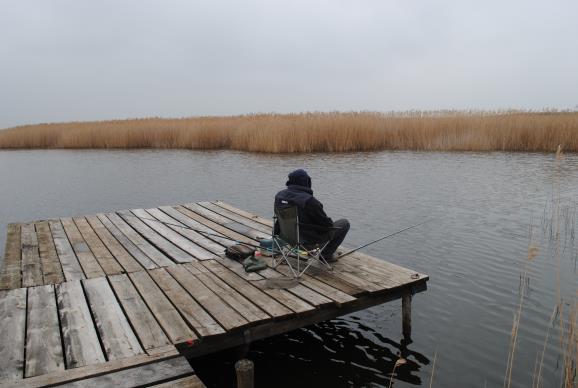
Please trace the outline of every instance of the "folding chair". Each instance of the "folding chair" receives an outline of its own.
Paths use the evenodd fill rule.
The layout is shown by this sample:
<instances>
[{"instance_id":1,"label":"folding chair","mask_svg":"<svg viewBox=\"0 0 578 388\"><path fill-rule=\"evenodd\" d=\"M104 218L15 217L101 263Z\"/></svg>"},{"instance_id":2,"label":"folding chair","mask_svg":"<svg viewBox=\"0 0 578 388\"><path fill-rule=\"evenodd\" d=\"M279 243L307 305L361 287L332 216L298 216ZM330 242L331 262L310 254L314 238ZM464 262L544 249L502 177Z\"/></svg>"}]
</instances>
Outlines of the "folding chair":
<instances>
[{"instance_id":1,"label":"folding chair","mask_svg":"<svg viewBox=\"0 0 578 388\"><path fill-rule=\"evenodd\" d=\"M308 226L299 222L297 205L288 207L280 208L275 207L274 212L274 225L277 221L280 229L278 234L273 233L273 251L278 251L273 254L272 263L274 268L283 263L287 264L295 278L300 278L305 272L314 262L318 262L329 270L333 270L331 266L321 255L321 253L331 240L333 236L333 231L340 228L334 227L324 227L312 226L319 230L323 229L326 235L321 241L312 243L302 241L300 235L300 226ZM291 263L296 261L296 266Z\"/></svg>"}]
</instances>

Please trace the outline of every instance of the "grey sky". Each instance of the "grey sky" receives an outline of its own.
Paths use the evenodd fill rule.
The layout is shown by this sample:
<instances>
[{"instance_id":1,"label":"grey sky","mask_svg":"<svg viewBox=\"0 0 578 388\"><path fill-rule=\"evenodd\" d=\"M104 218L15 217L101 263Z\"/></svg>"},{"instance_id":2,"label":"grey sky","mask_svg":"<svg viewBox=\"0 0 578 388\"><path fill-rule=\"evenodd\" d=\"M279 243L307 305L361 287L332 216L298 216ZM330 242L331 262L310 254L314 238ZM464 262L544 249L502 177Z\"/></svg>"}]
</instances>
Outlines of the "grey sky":
<instances>
[{"instance_id":1,"label":"grey sky","mask_svg":"<svg viewBox=\"0 0 578 388\"><path fill-rule=\"evenodd\" d=\"M540 108L546 107L575 108L578 104L578 1L368 1L364 0L302 1L160 1L80 0L54 1L0 0L0 128L28 123L158 116L171 117L269 112L363 110Z\"/></svg>"}]
</instances>

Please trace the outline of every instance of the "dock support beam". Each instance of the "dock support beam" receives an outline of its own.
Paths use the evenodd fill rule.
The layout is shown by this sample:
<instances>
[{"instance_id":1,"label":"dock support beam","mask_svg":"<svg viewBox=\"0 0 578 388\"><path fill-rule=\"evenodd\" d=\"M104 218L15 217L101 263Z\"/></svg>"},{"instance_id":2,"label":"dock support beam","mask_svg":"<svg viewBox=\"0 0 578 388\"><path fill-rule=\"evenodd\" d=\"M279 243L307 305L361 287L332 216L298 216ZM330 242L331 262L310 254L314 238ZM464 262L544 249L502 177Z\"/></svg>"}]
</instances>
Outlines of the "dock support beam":
<instances>
[{"instance_id":1,"label":"dock support beam","mask_svg":"<svg viewBox=\"0 0 578 388\"><path fill-rule=\"evenodd\" d=\"M236 374L237 378L237 388L254 388L254 364L251 360L245 359L241 359L235 363Z\"/></svg>"},{"instance_id":2,"label":"dock support beam","mask_svg":"<svg viewBox=\"0 0 578 388\"><path fill-rule=\"evenodd\" d=\"M409 340L411 337L411 305L412 297L411 293L407 293L402 296L402 332L405 340Z\"/></svg>"}]
</instances>

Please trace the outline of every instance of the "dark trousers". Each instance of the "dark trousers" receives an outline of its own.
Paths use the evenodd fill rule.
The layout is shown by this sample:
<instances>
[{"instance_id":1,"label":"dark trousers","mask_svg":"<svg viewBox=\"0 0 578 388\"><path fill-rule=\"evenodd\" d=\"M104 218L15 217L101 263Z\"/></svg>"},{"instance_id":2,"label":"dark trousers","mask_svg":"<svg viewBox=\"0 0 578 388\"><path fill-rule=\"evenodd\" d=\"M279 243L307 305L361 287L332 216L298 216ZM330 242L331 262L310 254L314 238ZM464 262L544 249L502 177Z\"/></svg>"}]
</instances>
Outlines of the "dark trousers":
<instances>
[{"instance_id":1,"label":"dark trousers","mask_svg":"<svg viewBox=\"0 0 578 388\"><path fill-rule=\"evenodd\" d=\"M336 251L339 246L344 240L350 228L349 220L345 219L339 219L334 222L332 226L340 228L333 233L333 237L329 243L322 252L323 257L330 257Z\"/></svg>"}]
</instances>

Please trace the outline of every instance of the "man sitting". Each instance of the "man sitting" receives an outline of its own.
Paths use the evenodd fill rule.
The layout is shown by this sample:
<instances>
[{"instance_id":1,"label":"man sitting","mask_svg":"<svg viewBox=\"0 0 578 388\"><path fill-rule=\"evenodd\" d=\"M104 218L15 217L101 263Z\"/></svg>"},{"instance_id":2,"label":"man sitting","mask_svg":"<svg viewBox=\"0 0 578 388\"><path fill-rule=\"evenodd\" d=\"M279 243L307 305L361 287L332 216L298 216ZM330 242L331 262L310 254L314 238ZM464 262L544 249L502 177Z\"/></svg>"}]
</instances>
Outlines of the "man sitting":
<instances>
[{"instance_id":1,"label":"man sitting","mask_svg":"<svg viewBox=\"0 0 578 388\"><path fill-rule=\"evenodd\" d=\"M313 191L311 188L311 179L305 170L299 169L290 173L286 184L287 188L276 193L274 206L279 209L285 208L291 206L297 206L300 225L299 228L300 238L305 246L326 241L331 237L330 241L320 255L328 262L335 262L338 255L335 253L338 247L343 241L350 227L348 220L341 219L334 222L326 214L323 209L323 205L313 195ZM279 232L279 226L276 222L274 232L277 236ZM331 227L339 229L329 229Z\"/></svg>"}]
</instances>

